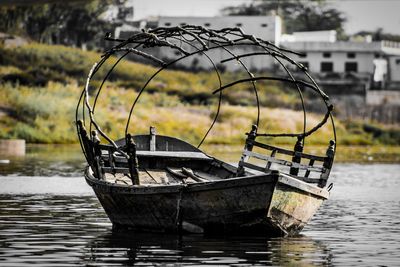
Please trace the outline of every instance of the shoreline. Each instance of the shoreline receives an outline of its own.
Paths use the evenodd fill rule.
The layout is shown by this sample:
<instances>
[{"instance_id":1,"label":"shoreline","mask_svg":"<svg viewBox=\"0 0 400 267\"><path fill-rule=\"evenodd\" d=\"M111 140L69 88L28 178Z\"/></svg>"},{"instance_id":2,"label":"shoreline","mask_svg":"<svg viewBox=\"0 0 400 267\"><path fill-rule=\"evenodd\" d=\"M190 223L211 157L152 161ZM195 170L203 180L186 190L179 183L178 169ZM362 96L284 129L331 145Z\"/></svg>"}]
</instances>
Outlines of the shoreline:
<instances>
[{"instance_id":1,"label":"shoreline","mask_svg":"<svg viewBox=\"0 0 400 267\"><path fill-rule=\"evenodd\" d=\"M338 145L335 161L337 163L356 163L363 164L386 163L393 164L400 163L400 146L378 145L355 146L353 145L348 146ZM84 160L80 148L79 144L46 144L28 143L26 146L26 155L21 157L39 157L51 160L58 159L62 161L65 160ZM205 153L228 162L235 162L239 160L241 153L243 149L243 145L208 144L204 144L201 148ZM311 145L305 147L305 152L321 155L325 155L326 147L318 145ZM4 156L0 158L16 158L12 156ZM288 146L282 145L277 145L288 148Z\"/></svg>"}]
</instances>

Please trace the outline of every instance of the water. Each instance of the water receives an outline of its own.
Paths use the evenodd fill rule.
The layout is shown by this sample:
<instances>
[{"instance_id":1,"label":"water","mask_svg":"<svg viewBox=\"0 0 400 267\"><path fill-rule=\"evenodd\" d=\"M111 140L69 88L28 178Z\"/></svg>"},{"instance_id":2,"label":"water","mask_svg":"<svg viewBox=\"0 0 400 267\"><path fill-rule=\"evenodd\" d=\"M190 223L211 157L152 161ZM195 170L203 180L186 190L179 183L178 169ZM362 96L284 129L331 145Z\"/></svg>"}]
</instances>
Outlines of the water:
<instances>
[{"instance_id":1,"label":"water","mask_svg":"<svg viewBox=\"0 0 400 267\"><path fill-rule=\"evenodd\" d=\"M330 181L334 182L331 198L326 202L302 232L300 236L288 238L268 238L248 236L236 237L211 237L195 235L182 236L153 234L113 233L109 221L89 186L86 185L81 175L84 165L77 148L53 147L29 147L27 157L10 159L12 163L0 165L0 266L128 266L132 265L161 266L211 265L218 266L311 266L400 266L400 202L398 190L400 183L400 165L393 164L389 165L379 164L370 165L344 164L335 165Z\"/></svg>"}]
</instances>

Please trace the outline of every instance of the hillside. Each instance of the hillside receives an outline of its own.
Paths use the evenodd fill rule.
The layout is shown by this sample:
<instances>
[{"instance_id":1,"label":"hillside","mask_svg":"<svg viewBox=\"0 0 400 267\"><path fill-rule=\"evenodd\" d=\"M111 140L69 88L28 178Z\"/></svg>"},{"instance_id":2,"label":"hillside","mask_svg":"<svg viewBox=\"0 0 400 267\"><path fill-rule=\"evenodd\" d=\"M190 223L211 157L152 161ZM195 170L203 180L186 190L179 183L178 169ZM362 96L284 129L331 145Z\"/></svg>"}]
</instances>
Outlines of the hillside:
<instances>
[{"instance_id":1,"label":"hillside","mask_svg":"<svg viewBox=\"0 0 400 267\"><path fill-rule=\"evenodd\" d=\"M74 122L75 106L91 65L99 59L101 54L67 47L34 44L14 48L7 48L0 46L0 128L0 138L22 138L32 143L77 143ZM147 93L141 98L130 129L132 133L146 133L150 125L156 126L160 134L177 136L196 144L200 141L212 121L216 111L218 97L209 93L218 87L218 78L205 72L197 73L169 70L160 75L149 84ZM156 70L151 66L125 61L117 67L106 83L96 113L103 129L113 137L121 137L131 103L147 78ZM245 133L256 118L255 100L249 85L241 85L225 94L220 117L208 140L211 144L242 144ZM280 87L273 82L259 83L261 103L263 107L260 128L270 132L300 132L302 128L302 113L294 110L299 107L299 101L293 92ZM396 128L362 122L337 122L340 144L351 145L400 144L400 131ZM330 128L326 126L307 142L312 144L325 145L332 138ZM117 59L113 58L95 78L99 84L102 78ZM245 74L237 73L223 73L223 82L228 82ZM316 124L323 116L318 114L308 115L309 128ZM282 139L273 141L284 144L292 143L292 139Z\"/></svg>"}]
</instances>

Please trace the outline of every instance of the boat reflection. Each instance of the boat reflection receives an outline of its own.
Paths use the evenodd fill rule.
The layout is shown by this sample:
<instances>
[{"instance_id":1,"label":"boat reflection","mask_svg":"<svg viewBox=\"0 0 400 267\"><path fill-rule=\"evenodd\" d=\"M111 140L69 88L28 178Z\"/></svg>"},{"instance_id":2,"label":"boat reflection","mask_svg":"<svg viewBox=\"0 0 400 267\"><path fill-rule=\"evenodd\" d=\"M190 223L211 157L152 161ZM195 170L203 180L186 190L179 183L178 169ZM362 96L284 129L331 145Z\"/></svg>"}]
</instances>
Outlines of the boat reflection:
<instances>
[{"instance_id":1,"label":"boat reflection","mask_svg":"<svg viewBox=\"0 0 400 267\"><path fill-rule=\"evenodd\" d=\"M135 265L164 265L168 264L181 265L205 265L228 266L268 265L301 266L317 265L324 266L331 265L332 256L330 250L321 241L317 241L305 236L299 236L288 238L281 238L247 237L243 236L235 237L214 237L198 235L187 235L181 236L145 233L123 232L114 231L107 234L100 235L92 240L88 245L84 260L90 265L107 265L112 264Z\"/></svg>"}]
</instances>

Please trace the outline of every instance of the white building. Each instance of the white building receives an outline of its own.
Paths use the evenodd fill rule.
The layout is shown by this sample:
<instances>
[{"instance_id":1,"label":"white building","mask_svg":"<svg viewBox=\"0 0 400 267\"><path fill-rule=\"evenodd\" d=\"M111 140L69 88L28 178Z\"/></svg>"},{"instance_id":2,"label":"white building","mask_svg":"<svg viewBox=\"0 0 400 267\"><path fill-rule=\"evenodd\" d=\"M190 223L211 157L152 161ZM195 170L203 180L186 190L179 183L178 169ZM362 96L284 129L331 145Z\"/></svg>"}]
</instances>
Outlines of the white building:
<instances>
[{"instance_id":1,"label":"white building","mask_svg":"<svg viewBox=\"0 0 400 267\"><path fill-rule=\"evenodd\" d=\"M376 42L350 42L346 41L328 42L282 42L280 46L303 53L303 56L293 56L293 59L301 63L308 68L311 73L324 74L335 73L339 75L351 73L359 77L365 77L370 79L379 84L372 84L372 88L378 86L382 89L392 86L400 82L400 43L384 41Z\"/></svg>"},{"instance_id":2,"label":"white building","mask_svg":"<svg viewBox=\"0 0 400 267\"><path fill-rule=\"evenodd\" d=\"M216 17L173 17L162 16L135 23L142 28L169 27L188 25L198 25L211 29L234 28L241 28L247 34L253 35L279 46L281 34L281 18L278 16L238 16ZM213 66L204 54L198 54L189 58L178 62L181 67L192 68L211 69ZM273 60L271 58L263 57L248 57L241 60L251 70L271 68ZM213 59L215 64L219 64L223 59L230 58L232 55L221 49L217 50L209 50L206 54ZM168 59L176 58L178 52L172 49L159 49L152 52L157 56L165 60ZM229 48L231 52L237 55L253 51L254 47L245 46ZM132 29L124 30L122 26L115 30L115 36L124 38L128 36L132 33ZM236 71L243 68L240 64L223 64L223 68L230 71ZM181 45L186 51L192 51L194 48L189 45L182 44L177 39L177 44Z\"/></svg>"},{"instance_id":3,"label":"white building","mask_svg":"<svg viewBox=\"0 0 400 267\"><path fill-rule=\"evenodd\" d=\"M282 24L280 16L235 16L213 17L158 17L145 21L136 24L146 28L179 26L191 24L216 29L231 27L239 27L248 34L254 35L275 44L304 54L303 56L289 55L295 60L308 67L309 71L318 77L320 83L339 85L348 83L359 84L364 83L366 89L377 86L381 89L389 89L400 88L400 43L383 41L379 42L372 42L368 39L356 41L337 41L335 31L294 32L293 34L282 34ZM277 69L277 65L271 58L263 57L250 57L242 60L251 69ZM190 68L195 66L207 69L213 67L207 59L199 55L183 62L183 66ZM214 58L216 62L227 57L220 52L208 51L209 56ZM249 47L237 48L231 52L238 54L249 52ZM164 52L159 57L169 58L174 57L173 51ZM238 70L242 66L231 64L226 65L228 70Z\"/></svg>"},{"instance_id":4,"label":"white building","mask_svg":"<svg viewBox=\"0 0 400 267\"><path fill-rule=\"evenodd\" d=\"M400 43L385 41L374 42L366 40L361 42L349 41L338 41L334 42L326 41L291 41L281 42L281 46L304 54L300 56L293 55L293 59L301 63L308 68L310 72L316 76L318 83L331 93L342 94L356 94L365 96L365 103L373 105L379 104L394 105L400 105Z\"/></svg>"},{"instance_id":5,"label":"white building","mask_svg":"<svg viewBox=\"0 0 400 267\"><path fill-rule=\"evenodd\" d=\"M334 72L339 73L350 72L373 73L374 69L373 62L374 58L380 56L382 52L381 43L376 42L366 43L354 43L350 42L341 41L337 42L285 42L281 44L281 46L299 52L303 53L303 56L293 56L293 58L307 66L310 72L317 73Z\"/></svg>"},{"instance_id":6,"label":"white building","mask_svg":"<svg viewBox=\"0 0 400 267\"><path fill-rule=\"evenodd\" d=\"M328 30L326 31L315 31L299 32L295 32L291 34L282 34L281 38L280 38L282 42L336 42L337 40L337 32L334 30Z\"/></svg>"},{"instance_id":7,"label":"white building","mask_svg":"<svg viewBox=\"0 0 400 267\"><path fill-rule=\"evenodd\" d=\"M164 17L162 16L158 18L158 27L166 26L167 27L171 26L194 25L198 25L213 29L230 28L238 27L248 34L254 35L264 40L272 42L279 46L281 34L281 18L278 16L234 16L212 17Z\"/></svg>"}]
</instances>

